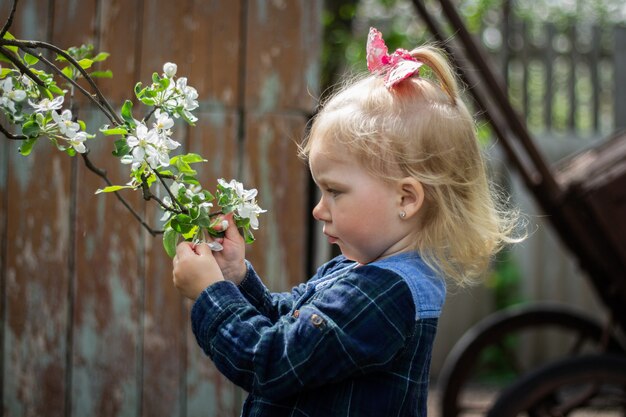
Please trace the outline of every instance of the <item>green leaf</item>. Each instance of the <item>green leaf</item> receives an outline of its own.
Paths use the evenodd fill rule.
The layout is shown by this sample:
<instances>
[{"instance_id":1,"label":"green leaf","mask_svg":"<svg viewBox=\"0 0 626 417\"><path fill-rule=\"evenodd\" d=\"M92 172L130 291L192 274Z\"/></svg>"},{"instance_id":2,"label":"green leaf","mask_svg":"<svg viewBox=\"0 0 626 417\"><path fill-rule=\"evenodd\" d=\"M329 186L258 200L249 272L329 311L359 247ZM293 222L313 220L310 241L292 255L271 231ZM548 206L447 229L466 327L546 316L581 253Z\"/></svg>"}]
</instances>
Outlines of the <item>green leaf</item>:
<instances>
[{"instance_id":1,"label":"green leaf","mask_svg":"<svg viewBox=\"0 0 626 417\"><path fill-rule=\"evenodd\" d=\"M69 66L62 68L62 73L67 77L71 79L72 77L73 79L73 67Z\"/></svg>"},{"instance_id":2,"label":"green leaf","mask_svg":"<svg viewBox=\"0 0 626 417\"><path fill-rule=\"evenodd\" d=\"M185 214L178 214L172 218L170 224L173 229L179 233L184 235L190 232L194 227L192 223L192 218Z\"/></svg>"},{"instance_id":3,"label":"green leaf","mask_svg":"<svg viewBox=\"0 0 626 417\"><path fill-rule=\"evenodd\" d=\"M130 150L130 146L129 146L124 138L120 139L119 139L114 142L115 148L115 149L112 153L114 156L119 157L129 154Z\"/></svg>"},{"instance_id":4,"label":"green leaf","mask_svg":"<svg viewBox=\"0 0 626 417\"><path fill-rule=\"evenodd\" d=\"M24 61L30 66L35 65L38 61L39 63L39 58L36 57L30 54L26 53L24 56Z\"/></svg>"},{"instance_id":5,"label":"green leaf","mask_svg":"<svg viewBox=\"0 0 626 417\"><path fill-rule=\"evenodd\" d=\"M107 59L110 55L109 53L105 52L101 52L91 59L95 62L101 62Z\"/></svg>"},{"instance_id":6,"label":"green leaf","mask_svg":"<svg viewBox=\"0 0 626 417\"><path fill-rule=\"evenodd\" d=\"M183 232L183 237L187 240L189 240L195 237L196 237L197 233L199 229L197 226L193 226L188 232L184 233Z\"/></svg>"},{"instance_id":7,"label":"green leaf","mask_svg":"<svg viewBox=\"0 0 626 417\"><path fill-rule=\"evenodd\" d=\"M52 93L58 95L64 95L65 93L64 91L55 84L53 85L48 86L48 90Z\"/></svg>"},{"instance_id":8,"label":"green leaf","mask_svg":"<svg viewBox=\"0 0 626 417\"><path fill-rule=\"evenodd\" d=\"M244 238L246 244L250 244L254 242L255 240L255 238L253 234L250 229L246 227L247 228L243 228L243 232Z\"/></svg>"},{"instance_id":9,"label":"green leaf","mask_svg":"<svg viewBox=\"0 0 626 417\"><path fill-rule=\"evenodd\" d=\"M207 160L205 159L200 155L193 153L189 153L181 156L182 160L188 164L202 162L207 162Z\"/></svg>"},{"instance_id":10,"label":"green leaf","mask_svg":"<svg viewBox=\"0 0 626 417\"><path fill-rule=\"evenodd\" d=\"M24 156L28 156L31 152L34 145L37 140L37 138L31 138L26 140L22 143L22 144L19 149L19 153Z\"/></svg>"},{"instance_id":11,"label":"green leaf","mask_svg":"<svg viewBox=\"0 0 626 417\"><path fill-rule=\"evenodd\" d=\"M130 100L126 100L123 106L122 105L121 114L123 119L127 122L133 125L135 124L134 119L132 115L132 110L133 104Z\"/></svg>"},{"instance_id":12,"label":"green leaf","mask_svg":"<svg viewBox=\"0 0 626 417\"><path fill-rule=\"evenodd\" d=\"M107 136L118 135L124 135L128 134L128 130L123 127L116 127L110 128L107 126L102 126L104 127L100 129L100 132Z\"/></svg>"},{"instance_id":13,"label":"green leaf","mask_svg":"<svg viewBox=\"0 0 626 417\"><path fill-rule=\"evenodd\" d=\"M6 48L11 51L17 54L18 52L18 47L14 46L5 45ZM4 39L13 40L17 39L11 34L7 31L4 36Z\"/></svg>"},{"instance_id":14,"label":"green leaf","mask_svg":"<svg viewBox=\"0 0 626 417\"><path fill-rule=\"evenodd\" d=\"M157 171L160 175L170 177L170 176L174 176L174 173L172 171L168 170L157 170Z\"/></svg>"},{"instance_id":15,"label":"green leaf","mask_svg":"<svg viewBox=\"0 0 626 417\"><path fill-rule=\"evenodd\" d=\"M191 168L191 167L179 154L179 156L172 157L170 161L170 165L172 165L176 167L180 173L187 175L193 176L197 175L197 172Z\"/></svg>"},{"instance_id":16,"label":"green leaf","mask_svg":"<svg viewBox=\"0 0 626 417\"><path fill-rule=\"evenodd\" d=\"M78 61L78 63L82 69L86 69L90 68L92 66L93 62L93 60L85 58Z\"/></svg>"},{"instance_id":17,"label":"green leaf","mask_svg":"<svg viewBox=\"0 0 626 417\"><path fill-rule=\"evenodd\" d=\"M142 91L141 86L142 88L142 84L141 82L137 82L134 87L134 91L137 97L139 97L140 92Z\"/></svg>"},{"instance_id":18,"label":"green leaf","mask_svg":"<svg viewBox=\"0 0 626 417\"><path fill-rule=\"evenodd\" d=\"M106 193L114 192L123 189L134 189L135 187L128 185L115 185L111 186L108 186L102 189L98 189L95 193L95 194Z\"/></svg>"},{"instance_id":19,"label":"green leaf","mask_svg":"<svg viewBox=\"0 0 626 417\"><path fill-rule=\"evenodd\" d=\"M201 185L199 181L197 180L195 176L187 175L183 175L182 179L182 183L183 182L187 184L197 185Z\"/></svg>"},{"instance_id":20,"label":"green leaf","mask_svg":"<svg viewBox=\"0 0 626 417\"><path fill-rule=\"evenodd\" d=\"M176 247L180 236L181 235L171 228L166 228L163 237L163 245L166 252L172 259L176 253Z\"/></svg>"},{"instance_id":21,"label":"green leaf","mask_svg":"<svg viewBox=\"0 0 626 417\"><path fill-rule=\"evenodd\" d=\"M152 80L154 84L159 84L160 82L160 78L158 74L159 73L154 72L152 75Z\"/></svg>"},{"instance_id":22,"label":"green leaf","mask_svg":"<svg viewBox=\"0 0 626 417\"><path fill-rule=\"evenodd\" d=\"M94 71L90 73L90 76L93 78L112 78L113 76L113 74L111 70L105 70L103 71Z\"/></svg>"},{"instance_id":23,"label":"green leaf","mask_svg":"<svg viewBox=\"0 0 626 417\"><path fill-rule=\"evenodd\" d=\"M0 70L0 78L4 78L9 74L13 72L13 70L9 68L5 68L3 66ZM9 62L11 61L6 61Z\"/></svg>"},{"instance_id":24,"label":"green leaf","mask_svg":"<svg viewBox=\"0 0 626 417\"><path fill-rule=\"evenodd\" d=\"M41 132L39 124L34 120L28 120L23 124L22 129L22 133L30 138L34 138L38 136L39 136L40 132Z\"/></svg>"}]
</instances>

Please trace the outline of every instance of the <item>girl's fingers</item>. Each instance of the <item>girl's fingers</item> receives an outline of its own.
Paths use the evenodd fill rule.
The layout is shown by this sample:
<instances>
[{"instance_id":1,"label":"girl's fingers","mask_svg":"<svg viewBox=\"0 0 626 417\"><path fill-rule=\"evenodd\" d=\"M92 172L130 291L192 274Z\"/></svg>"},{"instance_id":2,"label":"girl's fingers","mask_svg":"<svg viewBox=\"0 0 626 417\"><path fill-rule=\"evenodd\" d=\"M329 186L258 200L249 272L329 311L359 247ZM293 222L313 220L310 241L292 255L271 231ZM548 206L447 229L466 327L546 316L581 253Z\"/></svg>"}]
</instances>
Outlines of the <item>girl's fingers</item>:
<instances>
[{"instance_id":1,"label":"girl's fingers","mask_svg":"<svg viewBox=\"0 0 626 417\"><path fill-rule=\"evenodd\" d=\"M234 222L233 215L232 211L223 217L223 218L227 223L228 225L225 231L225 238L229 240L236 240L234 241L241 239L241 237Z\"/></svg>"},{"instance_id":2,"label":"girl's fingers","mask_svg":"<svg viewBox=\"0 0 626 417\"><path fill-rule=\"evenodd\" d=\"M176 252L176 256L177 260L183 258L192 254L195 254L195 248L194 248L192 243L191 242L183 241L177 245Z\"/></svg>"}]
</instances>

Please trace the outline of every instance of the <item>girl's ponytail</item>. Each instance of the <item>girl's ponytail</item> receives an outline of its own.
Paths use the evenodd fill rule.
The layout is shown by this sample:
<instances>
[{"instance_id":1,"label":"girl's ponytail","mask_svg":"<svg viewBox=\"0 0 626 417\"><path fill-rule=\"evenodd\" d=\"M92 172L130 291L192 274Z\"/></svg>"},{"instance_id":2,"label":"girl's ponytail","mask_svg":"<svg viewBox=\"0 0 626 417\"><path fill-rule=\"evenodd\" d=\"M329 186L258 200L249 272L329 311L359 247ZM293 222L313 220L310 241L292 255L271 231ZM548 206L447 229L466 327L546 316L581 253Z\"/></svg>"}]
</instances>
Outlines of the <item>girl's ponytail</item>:
<instances>
[{"instance_id":1,"label":"girl's ponytail","mask_svg":"<svg viewBox=\"0 0 626 417\"><path fill-rule=\"evenodd\" d=\"M457 99L459 95L459 89L456 77L449 62L446 58L445 52L432 46L421 46L411 51L410 54L430 68L436 77L438 82L442 89L448 96L451 100L452 104L456 105Z\"/></svg>"}]
</instances>

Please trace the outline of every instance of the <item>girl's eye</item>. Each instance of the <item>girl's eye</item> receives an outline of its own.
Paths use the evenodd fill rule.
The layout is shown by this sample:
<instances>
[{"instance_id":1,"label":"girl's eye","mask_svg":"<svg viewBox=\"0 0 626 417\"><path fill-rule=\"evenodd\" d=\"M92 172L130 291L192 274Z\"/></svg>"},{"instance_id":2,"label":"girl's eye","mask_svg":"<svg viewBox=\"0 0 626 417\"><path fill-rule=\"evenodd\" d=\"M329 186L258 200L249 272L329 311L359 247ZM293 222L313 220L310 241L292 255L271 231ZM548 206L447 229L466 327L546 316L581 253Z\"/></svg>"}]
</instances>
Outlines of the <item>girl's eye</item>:
<instances>
[{"instance_id":1,"label":"girl's eye","mask_svg":"<svg viewBox=\"0 0 626 417\"><path fill-rule=\"evenodd\" d=\"M326 190L329 193L334 197L338 196L341 192L335 189L330 188Z\"/></svg>"}]
</instances>

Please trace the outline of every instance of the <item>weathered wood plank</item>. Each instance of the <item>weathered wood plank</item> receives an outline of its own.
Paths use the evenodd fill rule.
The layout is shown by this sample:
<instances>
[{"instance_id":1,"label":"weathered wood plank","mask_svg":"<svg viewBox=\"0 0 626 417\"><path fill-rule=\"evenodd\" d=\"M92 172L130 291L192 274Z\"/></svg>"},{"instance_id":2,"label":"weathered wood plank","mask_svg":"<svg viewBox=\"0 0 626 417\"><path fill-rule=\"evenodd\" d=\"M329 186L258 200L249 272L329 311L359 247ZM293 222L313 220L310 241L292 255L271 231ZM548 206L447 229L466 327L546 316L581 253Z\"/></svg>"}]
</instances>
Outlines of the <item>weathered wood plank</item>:
<instances>
[{"instance_id":1,"label":"weathered wood plank","mask_svg":"<svg viewBox=\"0 0 626 417\"><path fill-rule=\"evenodd\" d=\"M315 106L315 96L319 89L319 68L318 63L321 34L320 20L323 1L317 0L310 1L302 0L287 2L269 2L262 0L248 1L247 24L246 71L246 108L267 112L290 109L309 113Z\"/></svg>"},{"instance_id":2,"label":"weathered wood plank","mask_svg":"<svg viewBox=\"0 0 626 417\"><path fill-rule=\"evenodd\" d=\"M6 254L6 303L2 306L6 309L4 375L4 408L10 416L24 416L34 414L53 416L63 416L65 407L66 367L67 296L68 286L67 254L69 249L69 161L48 143L42 141L27 159L17 153L18 143L11 142L8 147L9 165L6 193L11 196L11 204L7 207Z\"/></svg>"},{"instance_id":3,"label":"weathered wood plank","mask_svg":"<svg viewBox=\"0 0 626 417\"><path fill-rule=\"evenodd\" d=\"M239 390L223 376L219 373L212 362L199 348L190 330L189 318L190 314L190 304L185 302L185 307L182 324L187 331L187 368L185 381L186 389L186 408L188 416L214 415L227 417L239 415L241 406ZM204 187L214 193L217 179L222 177L228 180L236 177L237 166L239 162L237 135L238 131L238 116L234 111L226 112L218 108L211 111L204 111L197 114L199 119L196 127L190 130L189 145L189 151L202 155L207 159L207 163L195 165L198 171L198 177Z\"/></svg>"},{"instance_id":4,"label":"weathered wood plank","mask_svg":"<svg viewBox=\"0 0 626 417\"><path fill-rule=\"evenodd\" d=\"M272 291L285 291L302 282L306 279L305 245L307 240L307 224L310 214L306 206L308 191L308 170L305 163L298 158L296 144L304 133L306 117L294 115L266 115L255 113L248 116L247 123L248 139L245 144L245 177L251 178L251 184L260 189L258 198L260 206L267 210L260 218L261 228L255 233L258 243L253 245L248 256Z\"/></svg>"},{"instance_id":5,"label":"weathered wood plank","mask_svg":"<svg viewBox=\"0 0 626 417\"><path fill-rule=\"evenodd\" d=\"M188 315L184 314L182 298L171 284L171 261L162 248L162 235L152 237L144 232L145 248L145 271L146 275L144 305L142 392L142 415L152 417L180 416L185 414L185 392L183 386L185 372L186 338L185 331L188 326ZM199 23L192 14L190 0L174 2L143 2L141 42L141 56L137 73L144 84L151 83L152 72L162 73L164 62L175 62L178 66L177 77L188 76L190 71L189 58L192 27ZM188 128L182 120L177 120L173 130L173 139L185 144L174 153L185 152ZM146 206L145 214L150 223L160 227L158 220L162 215L153 201ZM139 104L136 110L141 117L149 110ZM188 85L193 85L193 81L189 80Z\"/></svg>"},{"instance_id":6,"label":"weathered wood plank","mask_svg":"<svg viewBox=\"0 0 626 417\"><path fill-rule=\"evenodd\" d=\"M6 211L6 225L5 298L4 361L3 411L12 416L38 415L62 416L65 410L66 368L67 292L68 288L67 255L69 240L70 221L67 203L70 191L69 161L45 139L37 144L32 155L26 158L18 154L19 141L7 144L8 162L6 193L12 197ZM50 24L47 6L35 1L25 1L20 4L11 32L21 38L47 39Z\"/></svg>"},{"instance_id":7,"label":"weathered wood plank","mask_svg":"<svg viewBox=\"0 0 626 417\"><path fill-rule=\"evenodd\" d=\"M106 185L101 179L81 165L79 169L79 179L77 201L76 298L74 316L74 337L72 414L108 416L137 415L140 404L141 331L144 278L141 266L141 233L139 224L113 195L93 195L94 191ZM129 169L110 156L111 145L106 139L90 142L90 158L96 166L107 170L110 179L116 184L128 182ZM124 195L137 210L141 213L140 195L127 190ZM97 126L105 122L98 111L93 115L86 115L91 125Z\"/></svg>"},{"instance_id":8,"label":"weathered wood plank","mask_svg":"<svg viewBox=\"0 0 626 417\"><path fill-rule=\"evenodd\" d=\"M111 53L107 60L100 64L100 69L110 69L113 73L113 79L99 79L97 82L105 96L118 107L127 99L134 99L133 86L139 81L140 57L142 42L141 34L145 23L140 17L143 13L143 0L108 0L99 2L101 8L98 23L99 31L98 50ZM151 79L145 79L144 84L149 83Z\"/></svg>"},{"instance_id":9,"label":"weathered wood plank","mask_svg":"<svg viewBox=\"0 0 626 417\"><path fill-rule=\"evenodd\" d=\"M189 81L198 91L200 101L214 107L219 106L225 108L236 106L239 95L240 66L246 61L240 56L242 46L239 41L241 28L240 22L242 10L241 1L203 0L192 0L192 17L186 27L189 32L190 38L189 44L186 50L190 67L188 74Z\"/></svg>"}]
</instances>

